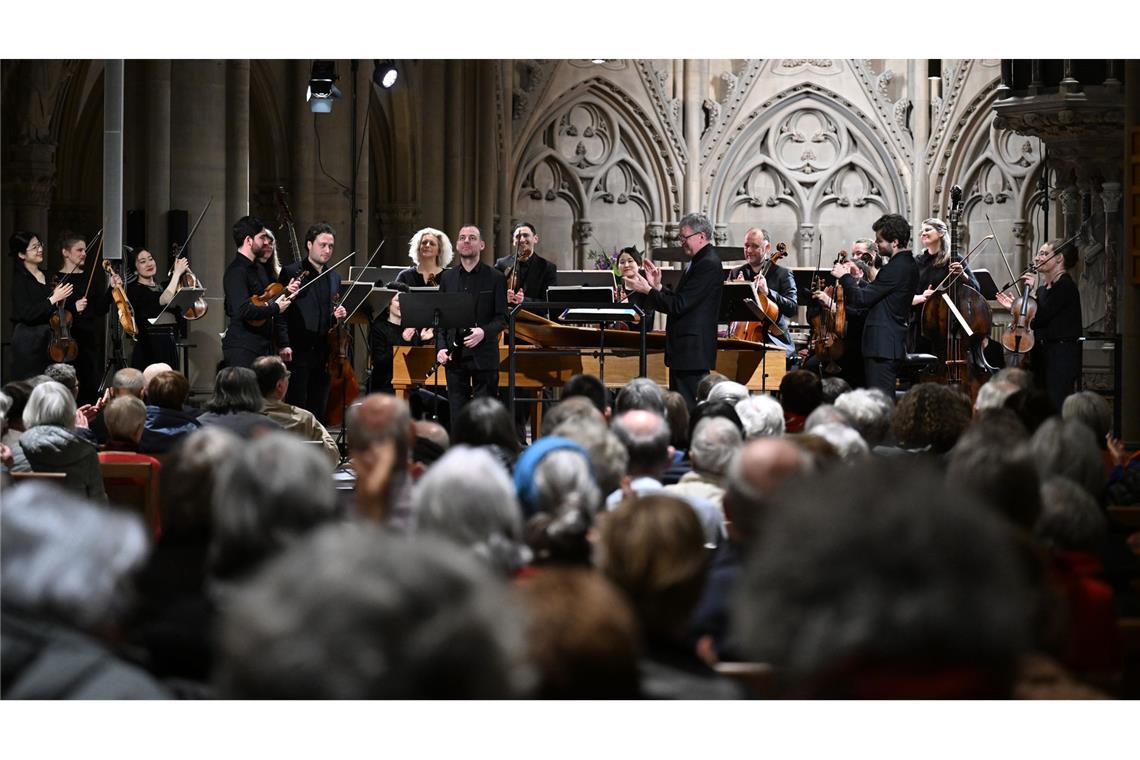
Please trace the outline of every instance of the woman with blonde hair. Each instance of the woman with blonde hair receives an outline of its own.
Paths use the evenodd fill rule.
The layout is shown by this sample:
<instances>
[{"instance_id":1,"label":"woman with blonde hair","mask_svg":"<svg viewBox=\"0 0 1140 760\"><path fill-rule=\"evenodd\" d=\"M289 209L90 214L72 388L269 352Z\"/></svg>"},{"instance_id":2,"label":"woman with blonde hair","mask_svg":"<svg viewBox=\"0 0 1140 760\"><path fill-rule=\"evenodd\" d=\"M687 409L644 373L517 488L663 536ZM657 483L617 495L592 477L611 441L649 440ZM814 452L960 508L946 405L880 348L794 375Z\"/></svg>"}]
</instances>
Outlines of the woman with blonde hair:
<instances>
[{"instance_id":1,"label":"woman with blonde hair","mask_svg":"<svg viewBox=\"0 0 1140 760\"><path fill-rule=\"evenodd\" d=\"M921 334L922 312L925 303L935 294L935 290L949 274L963 274L959 282L980 291L980 285L967 264L960 261L950 262L950 234L948 225L941 219L932 217L923 221L920 230L920 239L923 251L915 254L919 275L912 303L913 311L911 320L909 345L913 351L932 352L928 340Z\"/></svg>"},{"instance_id":2,"label":"woman with blonde hair","mask_svg":"<svg viewBox=\"0 0 1140 760\"><path fill-rule=\"evenodd\" d=\"M438 276L451 262L453 255L452 244L446 234L439 230L428 227L420 230L413 235L409 244L409 257L414 262L414 266L408 267L397 276L396 281L413 288L438 285Z\"/></svg>"}]
</instances>

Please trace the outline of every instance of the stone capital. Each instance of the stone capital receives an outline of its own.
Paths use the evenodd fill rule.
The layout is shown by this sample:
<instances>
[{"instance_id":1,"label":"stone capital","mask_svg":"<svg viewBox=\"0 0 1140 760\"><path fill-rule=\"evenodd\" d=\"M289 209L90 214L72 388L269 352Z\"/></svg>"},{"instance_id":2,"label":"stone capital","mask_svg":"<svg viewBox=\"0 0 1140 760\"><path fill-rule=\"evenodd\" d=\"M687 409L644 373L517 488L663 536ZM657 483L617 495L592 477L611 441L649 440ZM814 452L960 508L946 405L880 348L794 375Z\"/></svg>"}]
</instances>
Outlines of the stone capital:
<instances>
[{"instance_id":1,"label":"stone capital","mask_svg":"<svg viewBox=\"0 0 1140 760\"><path fill-rule=\"evenodd\" d=\"M1102 184L1101 195L1101 199L1105 214L1115 214L1119 212L1119 206L1123 196L1121 183L1115 182L1106 182Z\"/></svg>"}]
</instances>

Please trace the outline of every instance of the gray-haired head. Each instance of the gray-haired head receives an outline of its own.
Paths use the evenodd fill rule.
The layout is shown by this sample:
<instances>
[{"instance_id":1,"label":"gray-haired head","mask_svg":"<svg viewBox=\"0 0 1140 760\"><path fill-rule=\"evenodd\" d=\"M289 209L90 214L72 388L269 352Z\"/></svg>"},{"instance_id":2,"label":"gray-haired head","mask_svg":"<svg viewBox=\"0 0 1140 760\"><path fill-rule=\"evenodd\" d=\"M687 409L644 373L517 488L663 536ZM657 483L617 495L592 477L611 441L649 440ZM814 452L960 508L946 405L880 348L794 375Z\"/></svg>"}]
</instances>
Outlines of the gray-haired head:
<instances>
[{"instance_id":1,"label":"gray-haired head","mask_svg":"<svg viewBox=\"0 0 1140 760\"><path fill-rule=\"evenodd\" d=\"M735 409L744 425L746 438L751 439L764 436L776 436L783 435L785 431L785 422L783 410L779 403L769 395L756 395L743 399L736 404Z\"/></svg>"},{"instance_id":2,"label":"gray-haired head","mask_svg":"<svg viewBox=\"0 0 1140 760\"><path fill-rule=\"evenodd\" d=\"M1104 489L1104 477L1102 460L1094 433L1085 424L1053 416L1046 420L1035 432L1030 441L1030 448L1041 479L1057 476L1067 477L1083 487L1090 495L1099 500Z\"/></svg>"},{"instance_id":3,"label":"gray-haired head","mask_svg":"<svg viewBox=\"0 0 1140 760\"><path fill-rule=\"evenodd\" d=\"M849 416L832 404L822 404L810 413L805 420L803 432L810 433L816 427L825 424L837 424L851 426L852 422Z\"/></svg>"},{"instance_id":4,"label":"gray-haired head","mask_svg":"<svg viewBox=\"0 0 1140 760\"><path fill-rule=\"evenodd\" d=\"M50 365L44 370L44 374L65 386L73 395L77 395L78 391L78 384L76 368L73 365L65 363L55 363Z\"/></svg>"},{"instance_id":5,"label":"gray-haired head","mask_svg":"<svg viewBox=\"0 0 1140 760\"><path fill-rule=\"evenodd\" d=\"M298 438L286 433L274 432L261 436L247 445L235 456L221 465L217 474L213 497L214 542L211 548L211 562L214 574L220 578L230 579L247 574L269 557L277 553L317 526L342 517L327 458Z\"/></svg>"},{"instance_id":6,"label":"gray-haired head","mask_svg":"<svg viewBox=\"0 0 1140 760\"><path fill-rule=\"evenodd\" d=\"M868 445L862 437L856 430L849 426L835 423L826 423L814 426L810 433L824 439L834 447L844 461L851 461L866 457L870 452Z\"/></svg>"},{"instance_id":7,"label":"gray-haired head","mask_svg":"<svg viewBox=\"0 0 1140 760\"><path fill-rule=\"evenodd\" d=\"M733 456L743 443L743 437L734 423L724 417L710 417L699 420L694 430L689 453L695 471L712 476L718 480L724 475Z\"/></svg>"},{"instance_id":8,"label":"gray-haired head","mask_svg":"<svg viewBox=\"0 0 1140 760\"><path fill-rule=\"evenodd\" d=\"M891 417L894 405L884 392L878 389L858 389L842 395L835 401L835 407L849 418L851 426L859 433L869 446L875 446L883 441L890 429Z\"/></svg>"},{"instance_id":9,"label":"gray-haired head","mask_svg":"<svg viewBox=\"0 0 1140 760\"><path fill-rule=\"evenodd\" d=\"M471 550L500 572L508 575L525 565L529 557L524 543L521 513L516 497L514 486L506 470L490 452L483 448L457 445L446 452L423 476L416 484L413 501L417 532L438 535Z\"/></svg>"},{"instance_id":10,"label":"gray-haired head","mask_svg":"<svg viewBox=\"0 0 1140 760\"><path fill-rule=\"evenodd\" d=\"M53 485L37 483L28 483L6 490L0 509L0 559L4 605L86 629L111 621L125 610L127 600L125 578L145 560L148 547L146 532L141 520L130 513L99 507Z\"/></svg>"},{"instance_id":11,"label":"gray-haired head","mask_svg":"<svg viewBox=\"0 0 1140 760\"><path fill-rule=\"evenodd\" d=\"M728 380L716 384L711 388L707 397L707 401L711 402L719 400L724 400L728 401L734 405L744 399L748 398L749 394L748 388L744 385L735 381Z\"/></svg>"},{"instance_id":12,"label":"gray-haired head","mask_svg":"<svg viewBox=\"0 0 1140 760\"><path fill-rule=\"evenodd\" d=\"M630 381L620 389L614 401L612 413L616 416L631 410L646 410L655 412L664 416L665 412L665 402L664 393L660 385L651 379L643 376Z\"/></svg>"},{"instance_id":13,"label":"gray-haired head","mask_svg":"<svg viewBox=\"0 0 1140 760\"><path fill-rule=\"evenodd\" d=\"M992 378L981 386L975 399L974 408L975 412L1000 408L1004 406L1006 400L1012 395L1020 390L1017 386L1012 383Z\"/></svg>"},{"instance_id":14,"label":"gray-haired head","mask_svg":"<svg viewBox=\"0 0 1140 760\"><path fill-rule=\"evenodd\" d=\"M1012 384L1023 390L1029 390L1032 385L1032 377L1027 370L1017 367L1006 367L994 374L989 382L1007 382Z\"/></svg>"},{"instance_id":15,"label":"gray-haired head","mask_svg":"<svg viewBox=\"0 0 1140 760\"><path fill-rule=\"evenodd\" d=\"M1061 415L1063 419L1076 421L1084 424L1091 429L1099 443L1104 441L1112 428L1112 408L1107 399L1098 393L1091 391L1081 391L1067 396L1062 405Z\"/></svg>"},{"instance_id":16,"label":"gray-haired head","mask_svg":"<svg viewBox=\"0 0 1140 760\"><path fill-rule=\"evenodd\" d=\"M703 233L709 242L714 241L714 233L712 224L709 218L706 214L699 212L692 212L682 217L678 224L678 229L687 227L693 233Z\"/></svg>"},{"instance_id":17,"label":"gray-haired head","mask_svg":"<svg viewBox=\"0 0 1140 760\"><path fill-rule=\"evenodd\" d=\"M145 390L146 380L142 371L136 368L127 367L117 371L113 376L112 381L112 387L116 393L125 392L141 398L144 394Z\"/></svg>"},{"instance_id":18,"label":"gray-haired head","mask_svg":"<svg viewBox=\"0 0 1140 760\"><path fill-rule=\"evenodd\" d=\"M583 447L588 453L592 470L598 486L604 495L611 493L620 487L621 480L628 470L629 454L619 438L603 424L568 420L551 430L551 435L569 438Z\"/></svg>"},{"instance_id":19,"label":"gray-haired head","mask_svg":"<svg viewBox=\"0 0 1140 760\"><path fill-rule=\"evenodd\" d=\"M661 414L646 410L632 410L616 416L610 428L629 454L628 475L652 475L663 473L669 465L669 456L671 432L666 420Z\"/></svg>"},{"instance_id":20,"label":"gray-haired head","mask_svg":"<svg viewBox=\"0 0 1140 760\"><path fill-rule=\"evenodd\" d=\"M1063 551L1077 551L1095 553L1107 534L1107 524L1103 512L1093 497L1077 484L1065 477L1053 477L1044 481L1041 486L1041 511L1033 528L1034 534L1043 545Z\"/></svg>"},{"instance_id":21,"label":"gray-haired head","mask_svg":"<svg viewBox=\"0 0 1140 760\"><path fill-rule=\"evenodd\" d=\"M32 391L23 412L23 422L26 430L43 425L51 425L70 429L75 427L76 399L65 386L55 381L48 381L38 384Z\"/></svg>"},{"instance_id":22,"label":"gray-haired head","mask_svg":"<svg viewBox=\"0 0 1140 760\"><path fill-rule=\"evenodd\" d=\"M280 699L481 699L519 697L529 686L529 670L519 662L523 646L521 621L502 583L469 554L431 536L408 539L389 535L362 522L327 527L273 562L250 583L232 595L222 617L216 684L220 695L229 698Z\"/></svg>"}]
</instances>

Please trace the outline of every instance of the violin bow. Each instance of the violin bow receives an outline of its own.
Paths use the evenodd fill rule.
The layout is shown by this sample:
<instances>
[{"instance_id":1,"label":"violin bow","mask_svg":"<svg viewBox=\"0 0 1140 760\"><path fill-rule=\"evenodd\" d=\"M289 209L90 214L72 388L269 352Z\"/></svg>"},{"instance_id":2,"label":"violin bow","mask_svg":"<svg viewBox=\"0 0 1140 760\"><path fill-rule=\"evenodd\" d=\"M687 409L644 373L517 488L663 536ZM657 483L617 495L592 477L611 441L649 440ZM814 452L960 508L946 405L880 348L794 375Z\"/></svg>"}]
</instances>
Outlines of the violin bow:
<instances>
[{"instance_id":1,"label":"violin bow","mask_svg":"<svg viewBox=\"0 0 1140 760\"><path fill-rule=\"evenodd\" d=\"M102 233L102 229L100 229L92 240L92 244L97 243L96 253L95 258L90 268L88 282L84 292L83 298L86 299L93 281L93 276L99 259L102 253L103 244Z\"/></svg>"},{"instance_id":2,"label":"violin bow","mask_svg":"<svg viewBox=\"0 0 1140 760\"><path fill-rule=\"evenodd\" d=\"M999 239L990 219L987 213L984 215L992 235L998 247L1001 256L1009 274L1012 280L1017 280L1018 278L1014 274L1007 257L1005 254Z\"/></svg>"},{"instance_id":3,"label":"violin bow","mask_svg":"<svg viewBox=\"0 0 1140 760\"><path fill-rule=\"evenodd\" d=\"M181 244L177 253L174 258L175 261L183 255L185 249L193 237L212 203L212 194L206 204L186 238L186 240Z\"/></svg>"}]
</instances>

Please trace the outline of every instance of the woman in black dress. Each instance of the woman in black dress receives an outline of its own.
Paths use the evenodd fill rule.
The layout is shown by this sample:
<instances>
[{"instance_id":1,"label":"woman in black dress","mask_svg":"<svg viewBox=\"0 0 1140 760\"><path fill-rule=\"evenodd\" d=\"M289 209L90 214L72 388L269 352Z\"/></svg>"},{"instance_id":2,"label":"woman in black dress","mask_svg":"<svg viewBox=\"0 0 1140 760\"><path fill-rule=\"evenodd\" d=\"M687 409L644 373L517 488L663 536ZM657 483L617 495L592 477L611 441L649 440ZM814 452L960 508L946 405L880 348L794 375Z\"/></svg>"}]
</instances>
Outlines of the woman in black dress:
<instances>
[{"instance_id":1,"label":"woman in black dress","mask_svg":"<svg viewBox=\"0 0 1140 760\"><path fill-rule=\"evenodd\" d=\"M44 260L44 248L37 234L26 231L16 231L9 239L9 252L15 262L11 288L13 303L11 319L14 324L9 354L11 358L10 380L22 380L40 374L51 362L48 351L51 335L50 316L57 311L56 305L67 300L74 293L72 284L50 284L40 267Z\"/></svg>"},{"instance_id":2,"label":"woman in black dress","mask_svg":"<svg viewBox=\"0 0 1140 760\"><path fill-rule=\"evenodd\" d=\"M1065 398L1075 391L1082 367L1082 348L1080 340L1083 330L1081 303L1078 287L1068 273L1078 262L1078 250L1072 243L1058 251L1061 240L1042 244L1034 259L1034 267L1022 277L1023 281L1031 286L1036 285L1038 274L1043 282L1036 290L1037 312L1029 325L1034 333L1034 345L1030 357L1035 383L1046 390L1055 407L1059 412ZM996 300L1009 309L1014 298L1006 293L999 293Z\"/></svg>"},{"instance_id":3,"label":"woman in black dress","mask_svg":"<svg viewBox=\"0 0 1140 760\"><path fill-rule=\"evenodd\" d=\"M127 286L127 296L135 312L137 326L139 331L137 343L131 356L131 366L141 370L154 363L163 362L175 368L179 366L175 338L176 316L168 312L163 313L164 308L173 298L179 287L180 276L188 269L187 258L181 257L175 261L171 278L164 288L156 283L157 263L149 250L141 248L135 256L134 267L138 278ZM162 315L153 326L149 320Z\"/></svg>"},{"instance_id":4,"label":"woman in black dress","mask_svg":"<svg viewBox=\"0 0 1140 760\"><path fill-rule=\"evenodd\" d=\"M425 287L438 285L438 275L451 263L453 255L452 245L446 234L434 228L423 228L412 237L409 246L409 256L415 264L399 273L395 281L410 287Z\"/></svg>"},{"instance_id":5,"label":"woman in black dress","mask_svg":"<svg viewBox=\"0 0 1140 760\"><path fill-rule=\"evenodd\" d=\"M641 256L635 247L626 247L620 252L617 261L619 271L615 301L628 303L640 307L644 313L647 331L652 330L655 313L651 308L646 305L647 295L640 293L626 290L622 284L623 278L627 276L631 277L635 274L641 274L644 278L644 271L641 267L642 260ZM640 328L635 324L629 324L629 329L635 330Z\"/></svg>"}]
</instances>

